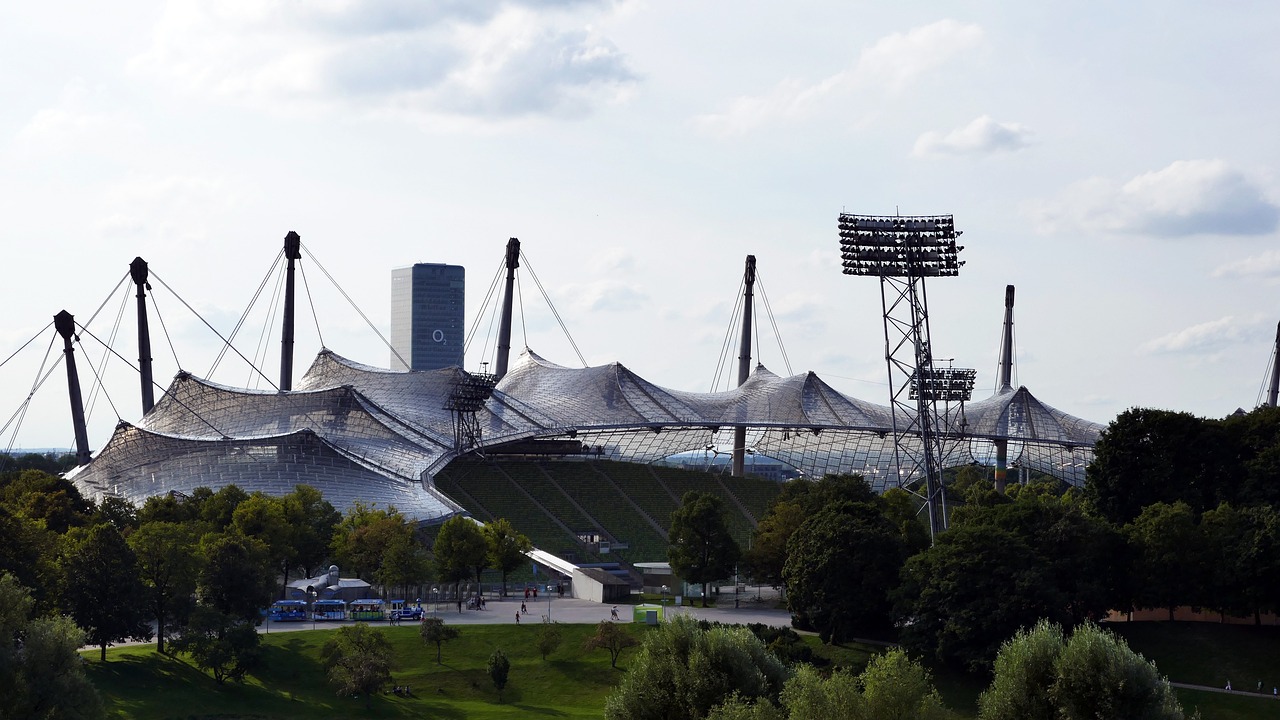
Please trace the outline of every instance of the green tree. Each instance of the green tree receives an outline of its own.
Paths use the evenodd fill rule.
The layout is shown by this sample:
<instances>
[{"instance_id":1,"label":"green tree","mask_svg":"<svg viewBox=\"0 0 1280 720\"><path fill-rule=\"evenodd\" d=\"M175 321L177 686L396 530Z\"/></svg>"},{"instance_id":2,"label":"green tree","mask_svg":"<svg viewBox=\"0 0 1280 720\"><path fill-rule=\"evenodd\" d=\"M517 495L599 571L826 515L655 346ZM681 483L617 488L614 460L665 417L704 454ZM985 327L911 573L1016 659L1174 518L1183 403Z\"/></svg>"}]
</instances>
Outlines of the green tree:
<instances>
[{"instance_id":1,"label":"green tree","mask_svg":"<svg viewBox=\"0 0 1280 720\"><path fill-rule=\"evenodd\" d=\"M191 598L194 593L200 566L197 543L189 526L163 521L151 521L141 525L128 537L128 544L135 553L139 578L143 584L147 607L156 620L157 651L164 653L167 622L179 615L185 616Z\"/></svg>"},{"instance_id":2,"label":"green tree","mask_svg":"<svg viewBox=\"0 0 1280 720\"><path fill-rule=\"evenodd\" d=\"M402 589L419 585L430 579L432 569L430 556L417 538L411 534L396 538L386 550L380 567L374 575L375 582L387 589L398 588Z\"/></svg>"},{"instance_id":3,"label":"green tree","mask_svg":"<svg viewBox=\"0 0 1280 720\"><path fill-rule=\"evenodd\" d=\"M229 616L256 624L260 618L260 611L271 603L275 590L275 573L265 544L258 540L232 532L206 534L199 542L201 565L197 580L198 593L202 602Z\"/></svg>"},{"instance_id":4,"label":"green tree","mask_svg":"<svg viewBox=\"0 0 1280 720\"><path fill-rule=\"evenodd\" d=\"M1202 514L1199 530L1203 538L1207 582L1203 588L1204 593L1195 602L1231 615L1242 616L1252 614L1256 625L1261 625L1261 613L1280 607L1280 512L1269 506L1234 507L1225 503Z\"/></svg>"},{"instance_id":5,"label":"green tree","mask_svg":"<svg viewBox=\"0 0 1280 720\"><path fill-rule=\"evenodd\" d=\"M390 549L400 544L413 541L413 526L393 507L382 509L358 501L347 512L335 530L331 546L334 558L339 565L352 571L357 577L373 581Z\"/></svg>"},{"instance_id":6,"label":"green tree","mask_svg":"<svg viewBox=\"0 0 1280 720\"><path fill-rule=\"evenodd\" d=\"M817 512L804 521L791 537L783 573L788 595L787 602L798 627L817 630L824 642L842 642L860 634L877 636L891 629L892 612L891 591L896 587L900 570L906 558L906 548L900 532L873 504L842 502Z\"/></svg>"},{"instance_id":7,"label":"green tree","mask_svg":"<svg viewBox=\"0 0 1280 720\"><path fill-rule=\"evenodd\" d=\"M773 503L754 531L751 547L743 553L743 565L746 572L757 581L775 587L784 587L783 570L787 557L787 542L807 517L805 511L798 501Z\"/></svg>"},{"instance_id":8,"label":"green tree","mask_svg":"<svg viewBox=\"0 0 1280 720\"><path fill-rule=\"evenodd\" d=\"M443 523L437 535L433 549L438 576L444 581L457 583L473 577L479 582L480 574L487 562L489 550L484 534L473 520L466 516L455 515Z\"/></svg>"},{"instance_id":9,"label":"green tree","mask_svg":"<svg viewBox=\"0 0 1280 720\"><path fill-rule=\"evenodd\" d=\"M179 636L170 643L175 652L189 654L198 668L212 673L216 683L220 685L229 679L240 681L249 672L260 664L262 657L260 637L256 630L254 622L223 612L212 606L202 604L196 606L191 613L188 624L182 628Z\"/></svg>"},{"instance_id":10,"label":"green tree","mask_svg":"<svg viewBox=\"0 0 1280 720\"><path fill-rule=\"evenodd\" d=\"M769 702L777 698L788 676L785 666L769 652L761 640L745 628L720 626L704 629L697 620L686 616L677 616L647 634L629 670L606 700L605 715L611 720L680 720L702 718L715 706L724 702L735 692L745 700L763 699Z\"/></svg>"},{"instance_id":11,"label":"green tree","mask_svg":"<svg viewBox=\"0 0 1280 720\"><path fill-rule=\"evenodd\" d=\"M281 499L258 492L254 492L237 506L232 514L231 530L244 536L254 538L262 542L275 572L283 577L279 597L283 598L287 588L290 570L295 564L296 551L293 544L295 533L287 518L285 504Z\"/></svg>"},{"instance_id":12,"label":"green tree","mask_svg":"<svg viewBox=\"0 0 1280 720\"><path fill-rule=\"evenodd\" d=\"M488 659L487 668L488 674L499 693L499 702L501 702L502 692L508 682L510 667L510 663L504 653L499 649L495 649Z\"/></svg>"},{"instance_id":13,"label":"green tree","mask_svg":"<svg viewBox=\"0 0 1280 720\"><path fill-rule=\"evenodd\" d=\"M619 656L623 650L641 643L628 631L620 625L607 620L601 622L597 625L595 634L587 638L584 644L584 650L607 649L611 656L611 667L616 669Z\"/></svg>"},{"instance_id":14,"label":"green tree","mask_svg":"<svg viewBox=\"0 0 1280 720\"><path fill-rule=\"evenodd\" d=\"M1123 530L1135 559L1133 565L1133 598L1130 605L1142 608L1167 608L1169 621L1173 619L1175 607L1195 601L1200 587L1207 582L1209 571L1204 564L1207 559L1202 536L1191 507L1184 502L1169 504L1160 502L1148 506Z\"/></svg>"},{"instance_id":15,"label":"green tree","mask_svg":"<svg viewBox=\"0 0 1280 720\"><path fill-rule=\"evenodd\" d=\"M715 495L690 491L683 496L681 505L671 515L670 521L668 557L674 573L684 580L702 585L702 606L706 607L709 583L732 575L741 551L727 528L722 499Z\"/></svg>"},{"instance_id":16,"label":"green tree","mask_svg":"<svg viewBox=\"0 0 1280 720\"><path fill-rule=\"evenodd\" d=\"M485 524L482 531L488 547L488 565L500 571L502 580L502 596L506 595L507 574L520 566L526 559L525 554L534 548L530 539L516 530L506 518L498 518Z\"/></svg>"},{"instance_id":17,"label":"green tree","mask_svg":"<svg viewBox=\"0 0 1280 720\"><path fill-rule=\"evenodd\" d=\"M1135 408L1121 413L1100 435L1094 449L1095 456L1086 473L1086 495L1098 512L1117 526L1129 523L1151 504L1185 502L1198 513L1234 498L1242 473L1233 439L1220 422L1202 419L1187 413Z\"/></svg>"},{"instance_id":18,"label":"green tree","mask_svg":"<svg viewBox=\"0 0 1280 720\"><path fill-rule=\"evenodd\" d=\"M547 656L559 648L562 642L563 636L558 622L548 620L544 620L537 633L535 641L535 646L544 661L546 660Z\"/></svg>"},{"instance_id":19,"label":"green tree","mask_svg":"<svg viewBox=\"0 0 1280 720\"><path fill-rule=\"evenodd\" d=\"M216 532L222 532L228 529L232 524L235 510L240 504L249 498L249 494L232 483L214 492L209 488L197 488L186 502L192 504L197 518L206 524L208 528Z\"/></svg>"},{"instance_id":20,"label":"green tree","mask_svg":"<svg viewBox=\"0 0 1280 720\"><path fill-rule=\"evenodd\" d=\"M82 496L70 480L39 470L24 470L15 477L11 475L0 481L0 502L27 518L43 522L46 528L58 534L65 534L70 528L83 526L87 524L94 511L93 505Z\"/></svg>"},{"instance_id":21,"label":"green tree","mask_svg":"<svg viewBox=\"0 0 1280 720\"><path fill-rule=\"evenodd\" d=\"M420 635L425 643L437 645L437 664L442 664L442 644L456 638L461 634L457 627L446 625L442 618L435 617L427 617L421 622Z\"/></svg>"},{"instance_id":22,"label":"green tree","mask_svg":"<svg viewBox=\"0 0 1280 720\"><path fill-rule=\"evenodd\" d=\"M826 677L808 664L800 665L781 693L781 708L775 708L764 699L749 705L737 696L708 715L708 720L807 720L812 717L827 720L948 720L954 716L943 704L926 670L918 663L911 660L899 649L893 649L872 658L862 674L856 678L849 672L839 670Z\"/></svg>"},{"instance_id":23,"label":"green tree","mask_svg":"<svg viewBox=\"0 0 1280 720\"><path fill-rule=\"evenodd\" d=\"M311 577L326 564L336 527L342 519L342 515L312 486L300 484L295 486L294 491L282 498L288 523L294 534L292 544L295 551L294 560L303 577Z\"/></svg>"},{"instance_id":24,"label":"green tree","mask_svg":"<svg viewBox=\"0 0 1280 720\"><path fill-rule=\"evenodd\" d=\"M876 720L900 718L904 720L941 720L952 717L932 683L931 677L921 664L910 659L903 650L895 648L872 658L860 677L866 720ZM793 711L793 717L808 717L804 715L796 716Z\"/></svg>"},{"instance_id":25,"label":"green tree","mask_svg":"<svg viewBox=\"0 0 1280 720\"><path fill-rule=\"evenodd\" d=\"M98 503L90 518L89 524L111 524L120 532L126 536L139 526L137 508L127 500L119 497L107 496Z\"/></svg>"},{"instance_id":26,"label":"green tree","mask_svg":"<svg viewBox=\"0 0 1280 720\"><path fill-rule=\"evenodd\" d=\"M86 641L85 633L66 617L31 620L31 613L35 603L28 589L22 586L12 574L0 574L0 709L0 713L7 717L52 720L67 718L93 720L106 717L100 697L86 676L81 658L77 651Z\"/></svg>"},{"instance_id":27,"label":"green tree","mask_svg":"<svg viewBox=\"0 0 1280 720\"><path fill-rule=\"evenodd\" d=\"M1079 626L1066 641L1060 628L1052 623L1040 622L1033 629L1019 632L1002 646L996 664L996 672L991 685L979 698L980 720L1087 720L1095 718L1132 718L1142 720L1181 720L1184 715L1168 682L1160 676L1154 665L1130 649L1124 641L1090 623Z\"/></svg>"},{"instance_id":28,"label":"green tree","mask_svg":"<svg viewBox=\"0 0 1280 720\"><path fill-rule=\"evenodd\" d=\"M0 544L0 574L11 573L25 588L30 588L37 603L42 609L52 604L58 582L57 547L59 538L40 523L15 512L0 503L0 538L5 539Z\"/></svg>"},{"instance_id":29,"label":"green tree","mask_svg":"<svg viewBox=\"0 0 1280 720\"><path fill-rule=\"evenodd\" d=\"M1043 617L1065 622L1069 619L1068 604L1038 556L1023 538L1008 530L991 525L964 524L940 533L934 546L910 558L903 567L895 610L902 623L900 639L905 648L974 671L988 670L1002 642L1021 627L1030 626Z\"/></svg>"},{"instance_id":30,"label":"green tree","mask_svg":"<svg viewBox=\"0 0 1280 720\"><path fill-rule=\"evenodd\" d=\"M65 536L62 561L63 578L63 603L77 623L86 630L89 641L100 648L101 658L105 663L107 646L127 639L151 639L151 630L145 619L145 593L138 574L136 556L113 525L102 524L89 528L75 528Z\"/></svg>"},{"instance_id":31,"label":"green tree","mask_svg":"<svg viewBox=\"0 0 1280 720\"><path fill-rule=\"evenodd\" d=\"M980 716L984 720L1057 720L1058 713L1049 691L1056 679L1056 664L1066 643L1061 627L1042 619L1030 630L1019 630L1015 636L1002 645L994 664L994 680L979 698Z\"/></svg>"},{"instance_id":32,"label":"green tree","mask_svg":"<svg viewBox=\"0 0 1280 720\"><path fill-rule=\"evenodd\" d=\"M192 522L199 519L196 505L174 493L152 496L147 498L137 512L137 522L142 523L157 521L180 523Z\"/></svg>"},{"instance_id":33,"label":"green tree","mask_svg":"<svg viewBox=\"0 0 1280 720\"><path fill-rule=\"evenodd\" d=\"M391 668L393 663L392 648L384 633L373 629L366 623L338 628L321 649L321 657L327 669L329 683L337 688L337 695L341 697L360 695L364 697L366 710L371 706L371 699L391 682Z\"/></svg>"}]
</instances>

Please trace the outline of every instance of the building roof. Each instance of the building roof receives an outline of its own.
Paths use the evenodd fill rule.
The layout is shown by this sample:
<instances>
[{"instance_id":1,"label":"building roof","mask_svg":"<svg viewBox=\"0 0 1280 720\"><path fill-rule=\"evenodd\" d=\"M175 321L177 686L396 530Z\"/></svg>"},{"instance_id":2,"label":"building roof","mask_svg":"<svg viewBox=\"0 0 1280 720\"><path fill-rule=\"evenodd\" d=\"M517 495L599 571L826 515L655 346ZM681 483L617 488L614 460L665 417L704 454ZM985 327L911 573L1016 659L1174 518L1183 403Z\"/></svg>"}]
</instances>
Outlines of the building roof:
<instances>
[{"instance_id":1,"label":"building roof","mask_svg":"<svg viewBox=\"0 0 1280 720\"><path fill-rule=\"evenodd\" d=\"M446 407L455 388L467 377L464 370L394 371L362 365L324 349L292 392L266 392L221 386L182 372L138 427L123 423L94 460L71 476L82 490L95 495L112 494L137 502L155 494L235 483L245 489L284 495L300 482L314 486L342 510L358 501L396 507L409 518L436 523L463 509L433 487L432 476L460 454L455 445L455 417ZM475 417L481 449L528 438L574 438L599 458L646 463L685 451L717 452L734 426L747 426L751 451L774 457L812 476L834 473L860 473L879 491L897 485L893 438L896 419L891 408L843 395L812 372L782 378L759 364L745 383L729 391L706 393L670 390L651 383L619 363L583 368L558 366L526 348ZM1010 465L1024 465L1080 485L1101 426L1069 415L1040 402L1024 387L964 405L964 413L948 415L956 435L946 444L946 465L987 462L993 454L992 440L1008 439ZM896 427L911 427L911 418L899 416Z\"/></svg>"}]
</instances>

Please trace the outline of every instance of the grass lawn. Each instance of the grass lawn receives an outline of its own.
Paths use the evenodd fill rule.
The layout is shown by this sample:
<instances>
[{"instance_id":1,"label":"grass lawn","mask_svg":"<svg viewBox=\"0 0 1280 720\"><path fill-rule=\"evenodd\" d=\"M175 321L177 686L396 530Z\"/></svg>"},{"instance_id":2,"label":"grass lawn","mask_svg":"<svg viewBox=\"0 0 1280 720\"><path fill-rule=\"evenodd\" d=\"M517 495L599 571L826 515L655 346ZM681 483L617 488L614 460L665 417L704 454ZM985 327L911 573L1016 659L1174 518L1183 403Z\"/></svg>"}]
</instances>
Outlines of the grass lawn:
<instances>
[{"instance_id":1,"label":"grass lawn","mask_svg":"<svg viewBox=\"0 0 1280 720\"><path fill-rule=\"evenodd\" d=\"M605 698L636 650L623 651L618 670L610 667L608 651L583 652L580 645L595 628L589 625L562 625L563 645L544 662L533 647L536 626L463 626L459 638L444 645L441 666L435 663L435 647L422 643L416 626L378 628L389 635L398 663L392 681L412 688L413 697L404 698L386 694L373 698L371 709L366 711L363 699L337 697L325 680L318 650L333 631L301 631L264 635L265 663L243 683L217 684L181 657L176 659L156 654L153 646L134 646L109 650L107 663L98 662L96 653L87 653L89 676L104 697L111 717L147 719L318 718L376 717L525 718L541 716L565 718L600 718ZM500 699L486 672L487 658L495 648L501 648L512 664L509 679Z\"/></svg>"},{"instance_id":2,"label":"grass lawn","mask_svg":"<svg viewBox=\"0 0 1280 720\"><path fill-rule=\"evenodd\" d=\"M111 717L145 720L180 718L190 720L368 718L599 718L606 697L637 650L624 650L617 669L611 668L607 651L582 652L581 644L595 626L565 624L562 646L544 662L533 647L537 626L481 625L460 627L461 637L444 645L442 665L435 663L435 648L421 643L417 626L379 627L391 639L398 665L393 674L394 684L412 687L413 697L377 696L366 711L363 699L337 697L325 680L318 652L332 630L264 634L265 664L244 682L220 686L182 657L176 659L156 654L152 645L109 649L107 663L99 662L97 650L85 653L89 675L105 699ZM1228 672L1236 689L1252 689L1260 678L1269 687L1280 682L1280 629L1193 623L1138 623L1110 625L1136 650L1156 662L1161 672L1174 681L1221 687ZM1258 720L1280 717L1280 702L1267 697L1234 696L1179 688L1176 693L1188 713L1198 709L1204 720ZM976 718L976 700L988 681L960 673L934 669L934 681L948 706L965 718ZM803 638L817 656L857 674L882 647L855 643L825 646L812 634ZM510 678L501 700L486 673L487 658L500 647L512 662ZM639 638L648 629L631 627Z\"/></svg>"},{"instance_id":3,"label":"grass lawn","mask_svg":"<svg viewBox=\"0 0 1280 720\"><path fill-rule=\"evenodd\" d=\"M1225 625L1216 623L1141 622L1108 624L1107 628L1125 638L1132 648L1157 665L1161 673L1174 681L1222 688L1229 679L1236 690L1253 690L1259 680L1263 681L1265 691L1269 694L1273 686L1280 686L1280 626ZM1274 717L1280 717L1279 709Z\"/></svg>"}]
</instances>

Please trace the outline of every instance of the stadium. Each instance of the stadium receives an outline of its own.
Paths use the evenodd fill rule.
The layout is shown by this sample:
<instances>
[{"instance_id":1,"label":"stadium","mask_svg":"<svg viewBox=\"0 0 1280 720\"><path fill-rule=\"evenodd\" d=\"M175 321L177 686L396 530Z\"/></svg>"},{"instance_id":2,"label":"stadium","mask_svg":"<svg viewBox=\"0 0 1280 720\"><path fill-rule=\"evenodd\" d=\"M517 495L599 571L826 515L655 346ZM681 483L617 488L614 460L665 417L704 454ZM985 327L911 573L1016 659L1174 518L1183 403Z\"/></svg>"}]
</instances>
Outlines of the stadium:
<instances>
[{"instance_id":1,"label":"stadium","mask_svg":"<svg viewBox=\"0 0 1280 720\"><path fill-rule=\"evenodd\" d=\"M568 368L541 357L528 347L497 374L471 373L457 367L422 372L368 367L323 349L296 384L281 381L282 391L260 391L219 385L182 371L138 423L120 422L108 443L69 476L87 497L115 496L140 504L150 496L235 484L249 492L287 494L298 483L314 486L341 511L359 502L394 507L419 523L436 524L453 515L508 516L501 508L484 506L485 492L470 486L476 466L502 459L535 469L554 461L563 472L536 471L509 489L489 494L489 505L502 505L501 495L528 495L556 524L583 543L627 543L637 524L662 535L672 503L688 483L663 480L655 469L647 472L668 501L653 503L643 499L649 491L590 468L621 467L620 462L657 467L662 460L733 449L783 462L798 475L861 474L877 490L910 485L920 479L903 470L896 453L911 451L900 429L911 421L894 408L839 393L812 371L783 378L757 363L731 391L701 393L664 389L616 362L594 367ZM1004 342L1000 389L990 397L949 407L943 414L942 459L944 466L1008 464L1080 485L1101 427L1041 403L1026 387L1011 387L1012 341ZM743 501L760 494L747 488L739 460L733 476L715 479L748 525L759 519L766 501ZM631 529L610 526L583 508L590 496L635 510ZM556 514L553 502L530 492L535 481L550 480L550 497L564 497L567 510ZM1012 330L1012 287L1006 298L1005 338Z\"/></svg>"}]
</instances>

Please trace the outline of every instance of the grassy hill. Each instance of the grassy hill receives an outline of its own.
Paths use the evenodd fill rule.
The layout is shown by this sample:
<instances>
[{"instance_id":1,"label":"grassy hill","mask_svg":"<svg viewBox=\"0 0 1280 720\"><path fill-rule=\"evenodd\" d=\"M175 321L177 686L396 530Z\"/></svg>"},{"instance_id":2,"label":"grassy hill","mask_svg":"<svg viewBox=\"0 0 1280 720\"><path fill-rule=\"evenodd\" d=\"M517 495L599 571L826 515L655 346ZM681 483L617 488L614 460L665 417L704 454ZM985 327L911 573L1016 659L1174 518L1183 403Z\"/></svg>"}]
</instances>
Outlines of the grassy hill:
<instances>
[{"instance_id":1,"label":"grassy hill","mask_svg":"<svg viewBox=\"0 0 1280 720\"><path fill-rule=\"evenodd\" d=\"M330 633L326 630L265 634L266 657L263 668L243 682L220 686L183 659L157 655L151 645L110 649L107 663L98 662L96 650L85 654L89 675L106 700L111 717L145 720L317 719L359 717L525 718L536 716L599 718L607 695L624 671L636 650L624 651L617 670L610 667L606 651L585 653L579 648L594 626L561 625L565 642L544 662L532 647L537 626L482 625L462 627L462 636L444 646L443 665L435 665L435 651L421 642L415 626L381 627L392 642L398 663L393 682L412 687L413 697L378 696L367 712L361 699L337 697L325 681L318 650ZM1219 685L1214 678L1227 666L1238 673L1232 684L1238 689L1276 674L1279 628L1257 628L1196 624L1139 623L1115 628L1174 681ZM1280 717L1280 702L1267 697L1232 696L1180 688L1177 693L1186 711L1199 710L1203 720L1257 720ZM987 680L941 671L934 678L948 705L965 717L976 717L975 701ZM815 637L806 637L817 655L859 672L877 648L855 643L837 647L822 646ZM500 647L513 665L501 703L484 669L487 657ZM639 637L647 629L632 627Z\"/></svg>"}]
</instances>

